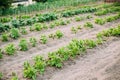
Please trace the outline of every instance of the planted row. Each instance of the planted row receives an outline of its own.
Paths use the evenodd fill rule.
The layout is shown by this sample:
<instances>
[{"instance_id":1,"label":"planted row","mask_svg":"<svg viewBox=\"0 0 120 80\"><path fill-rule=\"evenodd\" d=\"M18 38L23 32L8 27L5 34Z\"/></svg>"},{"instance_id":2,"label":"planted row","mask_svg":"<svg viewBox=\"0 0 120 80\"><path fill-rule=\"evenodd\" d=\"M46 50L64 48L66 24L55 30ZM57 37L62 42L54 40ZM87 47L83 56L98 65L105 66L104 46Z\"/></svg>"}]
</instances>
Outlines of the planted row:
<instances>
[{"instance_id":1,"label":"planted row","mask_svg":"<svg viewBox=\"0 0 120 80\"><path fill-rule=\"evenodd\" d=\"M100 18L96 18L95 21L96 24L102 25L106 23L106 22L110 22L114 21L118 19L120 19L120 13L114 16L111 16L107 17L104 19Z\"/></svg>"},{"instance_id":2,"label":"planted row","mask_svg":"<svg viewBox=\"0 0 120 80\"><path fill-rule=\"evenodd\" d=\"M46 44L48 42L48 38L52 38L53 39L57 38L58 39L62 38L64 34L59 30L54 33L52 34L47 35L49 36L43 35L40 36L40 41L37 41L37 39L33 37L32 36L29 40L29 42L25 39L21 39L18 45L18 49L14 44L11 43L6 46L5 47L4 49L0 49L0 60L3 56L3 54L12 55L14 55L17 50L26 51L28 50L28 46L30 46L34 47L38 44L36 43L39 42L43 44Z\"/></svg>"},{"instance_id":3,"label":"planted row","mask_svg":"<svg viewBox=\"0 0 120 80\"><path fill-rule=\"evenodd\" d=\"M38 73L40 74L44 74L45 70L47 67L48 66L59 68L61 68L63 66L64 62L64 61L74 58L78 55L82 55L84 51L85 52L87 49L91 48L90 49L95 47L99 44L102 44L103 42L103 36L109 37L112 36L120 36L120 26L116 27L118 28L111 28L105 31L103 31L97 34L97 39L95 40L88 40L90 39L84 40L79 40L75 39L70 42L67 46L60 48L56 51L48 53L48 58L46 59L39 55L38 54L35 58L34 56L34 60L33 62L35 63L30 64L28 61L24 62L24 69L23 71L24 77L34 80L36 80L37 75Z\"/></svg>"},{"instance_id":4,"label":"planted row","mask_svg":"<svg viewBox=\"0 0 120 80\"><path fill-rule=\"evenodd\" d=\"M11 20L9 24L4 24L0 23L0 33L10 29L14 27L17 28L21 27L22 26L31 25L38 22L43 22L55 20L61 17L61 16L64 17L76 15L83 13L92 12L96 11L96 8L88 7L90 8L86 7L88 8L83 8L70 11L66 11L59 14L61 15L54 13L48 13L37 15L37 18L36 16L31 18L25 18L15 19Z\"/></svg>"},{"instance_id":5,"label":"planted row","mask_svg":"<svg viewBox=\"0 0 120 80\"><path fill-rule=\"evenodd\" d=\"M84 51L85 53L86 49L95 47L96 45L97 47L97 42L93 40L75 40L77 39L73 40L65 47L59 48L57 51L48 53L48 59L44 59L43 57L38 55L39 56L34 57L34 63L32 64L31 65L28 61L24 62L24 72L23 70L24 77L34 80L36 80L37 75L38 73L40 74L44 74L45 71L47 66L55 67L60 68L63 66L63 62L70 59L74 58L78 55L81 55Z\"/></svg>"}]
</instances>

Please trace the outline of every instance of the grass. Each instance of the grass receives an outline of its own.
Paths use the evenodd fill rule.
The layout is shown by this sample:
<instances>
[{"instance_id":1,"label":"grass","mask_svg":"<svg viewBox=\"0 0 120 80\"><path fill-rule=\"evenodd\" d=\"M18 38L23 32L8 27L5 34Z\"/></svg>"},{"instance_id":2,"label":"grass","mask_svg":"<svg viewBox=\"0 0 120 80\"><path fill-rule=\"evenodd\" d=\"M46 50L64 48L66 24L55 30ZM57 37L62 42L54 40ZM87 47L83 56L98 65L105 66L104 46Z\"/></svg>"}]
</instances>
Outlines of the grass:
<instances>
[{"instance_id":1,"label":"grass","mask_svg":"<svg viewBox=\"0 0 120 80\"><path fill-rule=\"evenodd\" d=\"M34 12L35 11L39 11L43 10L52 9L63 7L68 6L76 6L82 4L86 4L90 2L95 2L98 0L57 0L55 1L43 3L37 3L26 6L23 6L15 8L10 8L4 11L5 12L0 12L0 15L11 15L25 13L25 14Z\"/></svg>"}]
</instances>

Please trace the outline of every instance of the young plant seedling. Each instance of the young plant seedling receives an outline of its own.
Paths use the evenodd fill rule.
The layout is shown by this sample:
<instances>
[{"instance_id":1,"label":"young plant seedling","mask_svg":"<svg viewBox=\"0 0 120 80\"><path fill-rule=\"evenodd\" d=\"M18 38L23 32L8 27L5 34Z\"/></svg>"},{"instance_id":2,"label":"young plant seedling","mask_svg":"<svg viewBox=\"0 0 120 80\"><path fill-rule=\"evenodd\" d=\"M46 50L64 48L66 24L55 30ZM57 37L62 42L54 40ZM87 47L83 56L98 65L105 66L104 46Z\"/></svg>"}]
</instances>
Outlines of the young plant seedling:
<instances>
[{"instance_id":1,"label":"young plant seedling","mask_svg":"<svg viewBox=\"0 0 120 80\"><path fill-rule=\"evenodd\" d=\"M26 39L21 39L19 43L19 47L21 51L27 51L28 49L28 43Z\"/></svg>"},{"instance_id":2,"label":"young plant seedling","mask_svg":"<svg viewBox=\"0 0 120 80\"><path fill-rule=\"evenodd\" d=\"M13 45L15 44L8 44L5 48L5 53L9 55L14 55L16 50L15 46Z\"/></svg>"},{"instance_id":3,"label":"young plant seedling","mask_svg":"<svg viewBox=\"0 0 120 80\"><path fill-rule=\"evenodd\" d=\"M84 27L93 28L93 24L90 22L86 22L84 25Z\"/></svg>"},{"instance_id":4,"label":"young plant seedling","mask_svg":"<svg viewBox=\"0 0 120 80\"><path fill-rule=\"evenodd\" d=\"M35 47L37 43L37 42L36 38L32 37L34 38L30 38L30 40L29 40L32 45L32 47Z\"/></svg>"},{"instance_id":5,"label":"young plant seedling","mask_svg":"<svg viewBox=\"0 0 120 80\"><path fill-rule=\"evenodd\" d=\"M74 27L71 27L72 34L73 33L75 33L75 35L78 31L78 29Z\"/></svg>"},{"instance_id":6,"label":"young plant seedling","mask_svg":"<svg viewBox=\"0 0 120 80\"><path fill-rule=\"evenodd\" d=\"M20 34L18 30L19 29L13 28L10 30L10 37L14 39L16 39L20 37Z\"/></svg>"},{"instance_id":7,"label":"young plant seedling","mask_svg":"<svg viewBox=\"0 0 120 80\"><path fill-rule=\"evenodd\" d=\"M41 35L40 41L42 44L46 44L48 40L46 35Z\"/></svg>"},{"instance_id":8,"label":"young plant seedling","mask_svg":"<svg viewBox=\"0 0 120 80\"><path fill-rule=\"evenodd\" d=\"M101 18L96 18L95 21L95 23L101 25L105 24L105 20Z\"/></svg>"},{"instance_id":9,"label":"young plant seedling","mask_svg":"<svg viewBox=\"0 0 120 80\"><path fill-rule=\"evenodd\" d=\"M34 66L36 70L37 70L41 73L39 74L43 74L45 70L46 66L46 63L42 56L38 56L40 55L36 56L34 60L35 62Z\"/></svg>"},{"instance_id":10,"label":"young plant seedling","mask_svg":"<svg viewBox=\"0 0 120 80\"><path fill-rule=\"evenodd\" d=\"M13 71L11 80L19 80L17 74L16 76L16 72L15 74Z\"/></svg>"},{"instance_id":11,"label":"young plant seedling","mask_svg":"<svg viewBox=\"0 0 120 80\"><path fill-rule=\"evenodd\" d=\"M21 29L21 33L24 35L27 34L27 31L25 27L22 27Z\"/></svg>"},{"instance_id":12,"label":"young plant seedling","mask_svg":"<svg viewBox=\"0 0 120 80\"><path fill-rule=\"evenodd\" d=\"M4 42L8 41L8 34L4 33L1 35L1 40Z\"/></svg>"},{"instance_id":13,"label":"young plant seedling","mask_svg":"<svg viewBox=\"0 0 120 80\"><path fill-rule=\"evenodd\" d=\"M36 80L37 70L27 62L24 63L24 67L23 74L25 78L28 78L34 80Z\"/></svg>"},{"instance_id":14,"label":"young plant seedling","mask_svg":"<svg viewBox=\"0 0 120 80\"><path fill-rule=\"evenodd\" d=\"M63 37L63 33L59 30L57 30L55 34L58 39L61 39L59 38Z\"/></svg>"},{"instance_id":15,"label":"young plant seedling","mask_svg":"<svg viewBox=\"0 0 120 80\"><path fill-rule=\"evenodd\" d=\"M48 35L49 37L50 38L55 39L56 35L52 33Z\"/></svg>"}]
</instances>

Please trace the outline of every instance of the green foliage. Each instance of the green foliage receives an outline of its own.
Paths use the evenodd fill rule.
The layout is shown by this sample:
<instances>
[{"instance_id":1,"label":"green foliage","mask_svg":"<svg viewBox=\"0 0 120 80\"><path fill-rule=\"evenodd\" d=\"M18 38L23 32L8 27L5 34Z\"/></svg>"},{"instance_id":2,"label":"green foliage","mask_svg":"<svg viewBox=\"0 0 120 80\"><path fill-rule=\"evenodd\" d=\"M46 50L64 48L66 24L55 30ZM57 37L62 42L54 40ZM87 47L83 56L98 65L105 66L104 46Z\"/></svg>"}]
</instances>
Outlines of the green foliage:
<instances>
[{"instance_id":1,"label":"green foliage","mask_svg":"<svg viewBox=\"0 0 120 80\"><path fill-rule=\"evenodd\" d=\"M17 73L12 73L12 77L11 80L19 80L17 75L15 74Z\"/></svg>"},{"instance_id":2,"label":"green foliage","mask_svg":"<svg viewBox=\"0 0 120 80\"><path fill-rule=\"evenodd\" d=\"M90 19L92 18L92 15L86 15L88 16L85 18Z\"/></svg>"},{"instance_id":3,"label":"green foliage","mask_svg":"<svg viewBox=\"0 0 120 80\"><path fill-rule=\"evenodd\" d=\"M96 11L96 8L88 7L84 8L74 10L64 11L61 15L61 16L66 17L68 17L76 15L83 13L93 12Z\"/></svg>"},{"instance_id":4,"label":"green foliage","mask_svg":"<svg viewBox=\"0 0 120 80\"><path fill-rule=\"evenodd\" d=\"M40 40L40 41L42 44L46 44L48 40L46 35L41 35Z\"/></svg>"},{"instance_id":5,"label":"green foliage","mask_svg":"<svg viewBox=\"0 0 120 80\"><path fill-rule=\"evenodd\" d=\"M21 33L24 35L27 34L27 31L25 27L22 27L21 29Z\"/></svg>"},{"instance_id":6,"label":"green foliage","mask_svg":"<svg viewBox=\"0 0 120 80\"><path fill-rule=\"evenodd\" d=\"M3 23L5 23L10 22L11 18L3 17L4 18L0 18L0 22Z\"/></svg>"},{"instance_id":7,"label":"green foliage","mask_svg":"<svg viewBox=\"0 0 120 80\"><path fill-rule=\"evenodd\" d=\"M78 31L78 29L74 27L71 27L72 34L73 33L75 33L75 35Z\"/></svg>"},{"instance_id":8,"label":"green foliage","mask_svg":"<svg viewBox=\"0 0 120 80\"><path fill-rule=\"evenodd\" d=\"M93 28L93 24L90 22L86 22L84 25L84 27Z\"/></svg>"},{"instance_id":9,"label":"green foliage","mask_svg":"<svg viewBox=\"0 0 120 80\"><path fill-rule=\"evenodd\" d=\"M47 35L50 36L48 37L53 39L57 36L55 34L51 34Z\"/></svg>"},{"instance_id":10,"label":"green foliage","mask_svg":"<svg viewBox=\"0 0 120 80\"><path fill-rule=\"evenodd\" d=\"M1 35L1 40L4 42L8 41L8 34L4 33Z\"/></svg>"},{"instance_id":11,"label":"green foliage","mask_svg":"<svg viewBox=\"0 0 120 80\"><path fill-rule=\"evenodd\" d=\"M50 28L54 28L56 26L55 23L50 23Z\"/></svg>"},{"instance_id":12,"label":"green foliage","mask_svg":"<svg viewBox=\"0 0 120 80\"><path fill-rule=\"evenodd\" d=\"M20 34L18 30L19 29L13 28L10 30L10 37L14 39L16 39L20 37Z\"/></svg>"},{"instance_id":13,"label":"green foliage","mask_svg":"<svg viewBox=\"0 0 120 80\"><path fill-rule=\"evenodd\" d=\"M43 14L39 16L38 17L38 22L42 22L55 20L58 18L56 14L54 13L45 13L47 14Z\"/></svg>"},{"instance_id":14,"label":"green foliage","mask_svg":"<svg viewBox=\"0 0 120 80\"><path fill-rule=\"evenodd\" d=\"M95 21L95 23L101 25L105 24L105 20L101 18L96 18Z\"/></svg>"},{"instance_id":15,"label":"green foliage","mask_svg":"<svg viewBox=\"0 0 120 80\"><path fill-rule=\"evenodd\" d=\"M3 57L3 53L1 48L0 50L0 59L4 58Z\"/></svg>"},{"instance_id":16,"label":"green foliage","mask_svg":"<svg viewBox=\"0 0 120 80\"><path fill-rule=\"evenodd\" d=\"M63 64L62 63L63 60L59 57L60 56L55 53L49 53L48 56L48 65L58 67L56 68L61 68Z\"/></svg>"},{"instance_id":17,"label":"green foliage","mask_svg":"<svg viewBox=\"0 0 120 80\"><path fill-rule=\"evenodd\" d=\"M34 29L38 31L41 31L43 28L42 24L38 23L34 24Z\"/></svg>"},{"instance_id":18,"label":"green foliage","mask_svg":"<svg viewBox=\"0 0 120 80\"><path fill-rule=\"evenodd\" d=\"M69 50L68 50L64 47L60 48L59 48L56 53L59 55L62 60L68 60L70 58L70 54Z\"/></svg>"},{"instance_id":19,"label":"green foliage","mask_svg":"<svg viewBox=\"0 0 120 80\"><path fill-rule=\"evenodd\" d=\"M45 59L44 61L43 57L38 55L38 56L35 57L34 62L35 60L34 66L36 70L40 72L40 74L43 74L45 70L46 64Z\"/></svg>"},{"instance_id":20,"label":"green foliage","mask_svg":"<svg viewBox=\"0 0 120 80\"><path fill-rule=\"evenodd\" d=\"M93 48L97 46L97 43L95 41L91 40L85 40L85 46L86 44L88 48Z\"/></svg>"},{"instance_id":21,"label":"green foliage","mask_svg":"<svg viewBox=\"0 0 120 80\"><path fill-rule=\"evenodd\" d=\"M25 78L29 78L33 80L36 80L36 77L37 71L34 67L30 66L31 65L27 62L25 62L24 65L24 70L23 74Z\"/></svg>"},{"instance_id":22,"label":"green foliage","mask_svg":"<svg viewBox=\"0 0 120 80\"><path fill-rule=\"evenodd\" d=\"M15 46L13 45L15 44L8 44L5 48L5 53L9 55L14 55L16 50Z\"/></svg>"},{"instance_id":23,"label":"green foliage","mask_svg":"<svg viewBox=\"0 0 120 80\"><path fill-rule=\"evenodd\" d=\"M21 51L27 51L28 49L28 43L26 39L21 39L19 43L19 47Z\"/></svg>"},{"instance_id":24,"label":"green foliage","mask_svg":"<svg viewBox=\"0 0 120 80\"><path fill-rule=\"evenodd\" d=\"M59 30L57 30L55 34L58 39L61 39L59 38L63 37L64 34Z\"/></svg>"},{"instance_id":25,"label":"green foliage","mask_svg":"<svg viewBox=\"0 0 120 80\"><path fill-rule=\"evenodd\" d=\"M35 47L37 43L37 42L36 38L32 37L34 38L30 38L30 42L32 45L32 47Z\"/></svg>"},{"instance_id":26,"label":"green foliage","mask_svg":"<svg viewBox=\"0 0 120 80\"><path fill-rule=\"evenodd\" d=\"M111 22L115 20L120 19L120 13L116 14L118 15L106 17L106 21L109 22Z\"/></svg>"},{"instance_id":27,"label":"green foliage","mask_svg":"<svg viewBox=\"0 0 120 80\"><path fill-rule=\"evenodd\" d=\"M105 14L109 13L108 9L102 9L104 10L100 10L95 13L95 15L99 16L103 15L107 15Z\"/></svg>"},{"instance_id":28,"label":"green foliage","mask_svg":"<svg viewBox=\"0 0 120 80\"><path fill-rule=\"evenodd\" d=\"M118 25L119 26L115 28L111 28L107 30L105 30L97 34L97 37L100 38L112 36L120 36L120 26Z\"/></svg>"},{"instance_id":29,"label":"green foliage","mask_svg":"<svg viewBox=\"0 0 120 80\"><path fill-rule=\"evenodd\" d=\"M11 23L15 28L19 28L20 24L19 20L12 20Z\"/></svg>"},{"instance_id":30,"label":"green foliage","mask_svg":"<svg viewBox=\"0 0 120 80\"><path fill-rule=\"evenodd\" d=\"M3 75L0 71L0 79L2 79Z\"/></svg>"},{"instance_id":31,"label":"green foliage","mask_svg":"<svg viewBox=\"0 0 120 80\"><path fill-rule=\"evenodd\" d=\"M83 17L81 17L77 16L76 18L75 16L75 21L79 21L83 20Z\"/></svg>"}]
</instances>

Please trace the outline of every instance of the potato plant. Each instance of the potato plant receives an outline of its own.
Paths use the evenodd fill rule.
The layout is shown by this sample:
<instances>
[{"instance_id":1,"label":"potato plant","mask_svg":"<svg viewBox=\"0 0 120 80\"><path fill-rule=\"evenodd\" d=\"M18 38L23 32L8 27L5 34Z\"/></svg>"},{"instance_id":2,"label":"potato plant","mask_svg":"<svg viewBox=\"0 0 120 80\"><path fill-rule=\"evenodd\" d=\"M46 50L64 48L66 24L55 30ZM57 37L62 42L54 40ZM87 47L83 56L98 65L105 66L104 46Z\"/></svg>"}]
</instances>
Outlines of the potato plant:
<instances>
[{"instance_id":1,"label":"potato plant","mask_svg":"<svg viewBox=\"0 0 120 80\"><path fill-rule=\"evenodd\" d=\"M41 31L43 29L43 25L39 23L35 23L37 24L34 24L34 29L37 31Z\"/></svg>"},{"instance_id":2,"label":"potato plant","mask_svg":"<svg viewBox=\"0 0 120 80\"><path fill-rule=\"evenodd\" d=\"M96 18L95 21L95 23L101 25L105 24L106 21L104 19L100 18Z\"/></svg>"},{"instance_id":3,"label":"potato plant","mask_svg":"<svg viewBox=\"0 0 120 80\"><path fill-rule=\"evenodd\" d=\"M34 38L30 38L30 40L29 40L32 45L32 47L35 47L37 43L37 42L36 38L32 37Z\"/></svg>"},{"instance_id":4,"label":"potato plant","mask_svg":"<svg viewBox=\"0 0 120 80\"><path fill-rule=\"evenodd\" d=\"M35 63L34 64L35 69L41 74L43 74L45 70L46 66L46 62L43 58L43 57L38 55L38 56L35 57L34 60Z\"/></svg>"},{"instance_id":5,"label":"potato plant","mask_svg":"<svg viewBox=\"0 0 120 80\"><path fill-rule=\"evenodd\" d=\"M52 33L47 36L50 38L55 39L56 35Z\"/></svg>"},{"instance_id":6,"label":"potato plant","mask_svg":"<svg viewBox=\"0 0 120 80\"><path fill-rule=\"evenodd\" d=\"M21 51L27 51L28 49L28 43L26 39L21 39L19 43L19 47Z\"/></svg>"},{"instance_id":7,"label":"potato plant","mask_svg":"<svg viewBox=\"0 0 120 80\"><path fill-rule=\"evenodd\" d=\"M1 40L4 42L8 41L8 36L9 38L8 34L4 33L1 35Z\"/></svg>"},{"instance_id":8,"label":"potato plant","mask_svg":"<svg viewBox=\"0 0 120 80\"><path fill-rule=\"evenodd\" d=\"M87 45L87 48L93 48L97 46L97 43L95 41L91 40L85 40L85 45Z\"/></svg>"},{"instance_id":9,"label":"potato plant","mask_svg":"<svg viewBox=\"0 0 120 80\"><path fill-rule=\"evenodd\" d=\"M19 80L17 75L15 74L17 73L12 73L12 77L11 80Z\"/></svg>"},{"instance_id":10,"label":"potato plant","mask_svg":"<svg viewBox=\"0 0 120 80\"><path fill-rule=\"evenodd\" d=\"M40 41L42 44L46 44L48 40L47 36L45 35L41 35L40 40Z\"/></svg>"},{"instance_id":11,"label":"potato plant","mask_svg":"<svg viewBox=\"0 0 120 80\"><path fill-rule=\"evenodd\" d=\"M20 37L20 34L17 28L12 28L10 31L10 37L14 39L16 39Z\"/></svg>"},{"instance_id":12,"label":"potato plant","mask_svg":"<svg viewBox=\"0 0 120 80\"><path fill-rule=\"evenodd\" d=\"M87 19L91 19L92 17L92 15L87 15L86 17Z\"/></svg>"},{"instance_id":13,"label":"potato plant","mask_svg":"<svg viewBox=\"0 0 120 80\"><path fill-rule=\"evenodd\" d=\"M25 78L28 78L33 80L36 80L37 70L33 66L26 66L27 64L25 62L24 65L25 66L23 71L23 74ZM28 64L29 64L29 63Z\"/></svg>"},{"instance_id":14,"label":"potato plant","mask_svg":"<svg viewBox=\"0 0 120 80\"><path fill-rule=\"evenodd\" d=\"M62 58L58 57L60 56L58 55L57 54L53 52L54 53L49 53L48 56L48 62L47 60L48 65L58 67L56 68L61 68L63 64L61 63L63 62Z\"/></svg>"},{"instance_id":15,"label":"potato plant","mask_svg":"<svg viewBox=\"0 0 120 80\"><path fill-rule=\"evenodd\" d=\"M73 33L75 33L75 35L78 31L78 29L74 27L71 27L72 34Z\"/></svg>"},{"instance_id":16,"label":"potato plant","mask_svg":"<svg viewBox=\"0 0 120 80\"><path fill-rule=\"evenodd\" d=\"M84 27L93 28L93 24L90 22L86 22L84 25Z\"/></svg>"},{"instance_id":17,"label":"potato plant","mask_svg":"<svg viewBox=\"0 0 120 80\"><path fill-rule=\"evenodd\" d=\"M64 34L59 30L57 30L55 34L58 39L61 39L59 38L63 37Z\"/></svg>"},{"instance_id":18,"label":"potato plant","mask_svg":"<svg viewBox=\"0 0 120 80\"><path fill-rule=\"evenodd\" d=\"M5 53L9 55L14 55L16 50L15 46L13 45L15 44L8 44L5 48Z\"/></svg>"},{"instance_id":19,"label":"potato plant","mask_svg":"<svg viewBox=\"0 0 120 80\"><path fill-rule=\"evenodd\" d=\"M21 29L21 33L24 35L27 34L27 31L25 27L22 27Z\"/></svg>"},{"instance_id":20,"label":"potato plant","mask_svg":"<svg viewBox=\"0 0 120 80\"><path fill-rule=\"evenodd\" d=\"M77 16L76 18L75 16L75 21L79 21L83 20L83 17L81 17Z\"/></svg>"}]
</instances>

